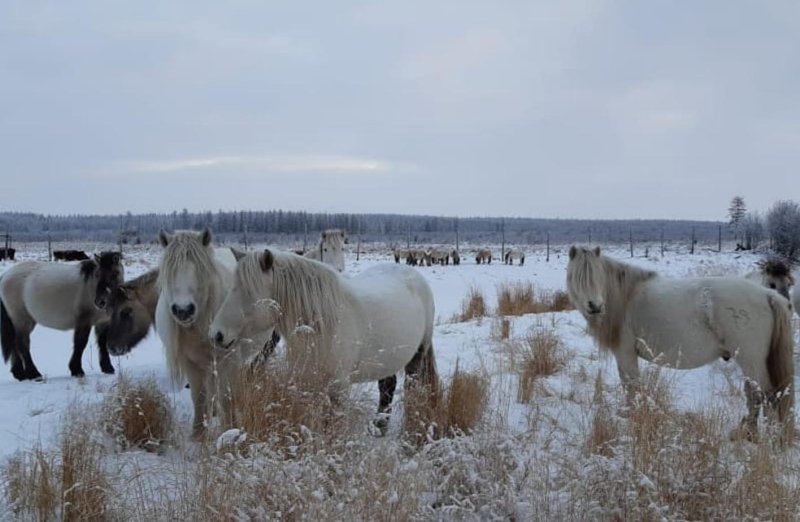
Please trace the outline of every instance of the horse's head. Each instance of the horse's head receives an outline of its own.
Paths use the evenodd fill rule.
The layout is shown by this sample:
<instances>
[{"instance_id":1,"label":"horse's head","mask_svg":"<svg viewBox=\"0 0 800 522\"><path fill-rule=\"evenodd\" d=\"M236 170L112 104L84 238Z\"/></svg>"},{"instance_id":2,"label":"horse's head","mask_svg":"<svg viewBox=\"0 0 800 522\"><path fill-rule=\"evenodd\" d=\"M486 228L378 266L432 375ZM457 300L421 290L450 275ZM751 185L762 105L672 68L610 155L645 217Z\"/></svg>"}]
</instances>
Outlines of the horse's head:
<instances>
[{"instance_id":1,"label":"horse's head","mask_svg":"<svg viewBox=\"0 0 800 522\"><path fill-rule=\"evenodd\" d=\"M346 237L343 230L334 229L323 231L320 244L320 261L332 266L341 272L344 270L344 245L346 242Z\"/></svg>"},{"instance_id":2,"label":"horse's head","mask_svg":"<svg viewBox=\"0 0 800 522\"><path fill-rule=\"evenodd\" d=\"M259 339L273 330L280 315L279 305L271 298L274 294L274 254L267 249L261 252L251 252L238 260L234 283L217 312L208 332L210 343L219 348L229 348L241 339Z\"/></svg>"},{"instance_id":3,"label":"horse's head","mask_svg":"<svg viewBox=\"0 0 800 522\"><path fill-rule=\"evenodd\" d=\"M776 291L787 299L790 299L790 288L794 285L795 281L791 271L791 267L789 263L777 258L768 258L758 263L762 278L763 285Z\"/></svg>"},{"instance_id":4,"label":"horse's head","mask_svg":"<svg viewBox=\"0 0 800 522\"><path fill-rule=\"evenodd\" d=\"M124 282L124 268L121 262L121 254L117 252L103 252L94 255L94 260L83 261L82 268L85 278L91 271L91 276L95 282L94 295L94 301L95 307L101 310L106 308L108 300L111 294L118 286Z\"/></svg>"},{"instance_id":5,"label":"horse's head","mask_svg":"<svg viewBox=\"0 0 800 522\"><path fill-rule=\"evenodd\" d=\"M161 231L159 235L159 242L164 248L159 273L159 283L162 297L174 320L181 326L191 326L197 319L198 315L202 312L201 308L209 306L210 288L215 275L214 254L211 244L212 234L208 228L199 233L182 231L171 234Z\"/></svg>"},{"instance_id":6,"label":"horse's head","mask_svg":"<svg viewBox=\"0 0 800 522\"><path fill-rule=\"evenodd\" d=\"M147 334L152 322L150 314L145 306L138 297L135 289L125 285L121 285L113 290L110 294L106 310L110 320L107 332L107 348L112 355L121 356L131 351Z\"/></svg>"},{"instance_id":7,"label":"horse's head","mask_svg":"<svg viewBox=\"0 0 800 522\"><path fill-rule=\"evenodd\" d=\"M567 281L569 296L573 304L586 318L602 315L605 311L606 272L603 264L599 247L594 249L572 246L569 252L569 262L567 268Z\"/></svg>"}]
</instances>

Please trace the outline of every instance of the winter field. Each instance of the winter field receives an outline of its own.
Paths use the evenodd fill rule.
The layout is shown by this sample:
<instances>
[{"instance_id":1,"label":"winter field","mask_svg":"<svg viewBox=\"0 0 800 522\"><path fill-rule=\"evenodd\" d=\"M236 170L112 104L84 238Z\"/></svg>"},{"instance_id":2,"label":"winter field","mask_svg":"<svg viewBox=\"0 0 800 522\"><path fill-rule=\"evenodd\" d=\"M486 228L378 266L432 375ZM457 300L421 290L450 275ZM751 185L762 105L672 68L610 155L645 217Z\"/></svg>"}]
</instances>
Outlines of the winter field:
<instances>
[{"instance_id":1,"label":"winter field","mask_svg":"<svg viewBox=\"0 0 800 522\"><path fill-rule=\"evenodd\" d=\"M461 266L418 267L433 288L437 312L434 345L439 374L446 387L457 370L465 380L464 396L452 391L449 406L466 410L462 434L432 435L426 444L409 444L403 420L406 397L399 383L388 433L377 438L370 428L379 393L374 383L354 386L346 403L311 412L334 420L291 423L302 414L287 419L283 430L256 438L243 426L218 438L223 429L212 425L213 436L204 445L190 440L191 406L189 390L169 384L160 343L153 332L127 356L113 359L117 375L100 374L94 337L84 355L85 379L72 379L67 368L72 334L37 327L31 341L33 359L47 379L42 383L16 382L8 371L0 371L0 457L3 462L0 520L98 519L119 520L614 520L797 519L800 515L800 453L797 445L780 450L765 432L758 444L729 438L745 411L741 374L733 362L719 362L695 371L671 371L640 361L648 393L627 409L612 356L603 356L585 331L585 320L575 311L500 315L497 291L532 282L536 302L565 289L567 246L553 248L549 263L541 249L528 249L525 266L478 265L463 246ZM109 397L119 396L119 375L130 384L153 379L175 421L155 449L129 448L109 426L108 418L118 414ZM756 268L757 254L674 251L631 259L627 247L607 247L605 254L675 277L744 274ZM140 246L125 252L126 279L157 266L160 251L156 246ZM387 249L372 247L359 261L348 252L346 274L355 274L378 263L394 262ZM19 258L46 258L46 247L21 245ZM465 306L470 289L484 300L485 311ZM3 261L0 274L13 264Z\"/></svg>"}]
</instances>

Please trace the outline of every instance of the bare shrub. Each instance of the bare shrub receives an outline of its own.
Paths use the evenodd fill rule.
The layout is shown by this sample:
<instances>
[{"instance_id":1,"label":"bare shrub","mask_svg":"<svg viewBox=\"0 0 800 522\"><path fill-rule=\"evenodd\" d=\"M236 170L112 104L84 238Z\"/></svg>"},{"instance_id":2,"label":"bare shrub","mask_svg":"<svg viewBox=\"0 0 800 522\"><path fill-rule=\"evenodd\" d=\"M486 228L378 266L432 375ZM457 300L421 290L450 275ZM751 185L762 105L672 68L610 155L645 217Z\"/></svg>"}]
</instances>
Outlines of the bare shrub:
<instances>
[{"instance_id":1,"label":"bare shrub","mask_svg":"<svg viewBox=\"0 0 800 522\"><path fill-rule=\"evenodd\" d=\"M38 445L29 451L21 451L12 455L2 467L2 484L6 500L17 516L27 515L37 520L46 520L53 517L60 502L61 491L56 472L56 462L55 455L47 453Z\"/></svg>"},{"instance_id":2,"label":"bare shrub","mask_svg":"<svg viewBox=\"0 0 800 522\"><path fill-rule=\"evenodd\" d=\"M490 337L496 341L504 341L509 339L511 335L511 323L509 319L500 316L495 318L491 321L490 330Z\"/></svg>"},{"instance_id":3,"label":"bare shrub","mask_svg":"<svg viewBox=\"0 0 800 522\"><path fill-rule=\"evenodd\" d=\"M91 425L87 422L74 422L65 425L60 433L57 447L52 451L46 451L40 446L18 452L10 457L3 467L3 488L7 502L12 506L15 514L21 518L33 517L37 520L50 520L57 519L66 521L87 520L101 520L107 514L109 482L101 464L102 448L92 437Z\"/></svg>"},{"instance_id":4,"label":"bare shrub","mask_svg":"<svg viewBox=\"0 0 800 522\"><path fill-rule=\"evenodd\" d=\"M330 379L318 372L300 372L284 361L273 361L269 364L259 365L244 371L233 389L232 401L238 426L242 428L251 442L268 443L271 447L283 449L294 448L311 439L317 442L343 436L348 432L348 416L345 411L348 404L342 391L332 389Z\"/></svg>"},{"instance_id":5,"label":"bare shrub","mask_svg":"<svg viewBox=\"0 0 800 522\"><path fill-rule=\"evenodd\" d=\"M125 448L140 448L149 451L159 451L170 436L174 423L172 411L167 397L159 388L154 379L150 378L135 381L121 374L112 390L105 398L103 408L106 430Z\"/></svg>"},{"instance_id":6,"label":"bare shrub","mask_svg":"<svg viewBox=\"0 0 800 522\"><path fill-rule=\"evenodd\" d=\"M535 291L532 282L519 282L510 283L502 283L497 286L497 314L503 316L517 316L532 313L536 313L539 308L537 304Z\"/></svg>"},{"instance_id":7,"label":"bare shrub","mask_svg":"<svg viewBox=\"0 0 800 522\"><path fill-rule=\"evenodd\" d=\"M595 381L595 387L593 400L594 408L592 415L591 422L585 448L588 453L611 457L614 451L614 445L617 441L620 435L620 431L619 422L612 413L611 409L605 400L604 395L604 384L602 375L599 371Z\"/></svg>"},{"instance_id":8,"label":"bare shrub","mask_svg":"<svg viewBox=\"0 0 800 522\"><path fill-rule=\"evenodd\" d=\"M573 309L567 293L561 290L553 291L536 291L532 283L528 282L516 282L514 283L501 283L497 289L497 297L498 301L497 312L499 316L516 316L534 313L559 312Z\"/></svg>"},{"instance_id":9,"label":"bare shrub","mask_svg":"<svg viewBox=\"0 0 800 522\"><path fill-rule=\"evenodd\" d=\"M519 382L517 398L519 402L526 403L530 402L534 396L535 384L537 379L555 374L565 365L566 357L562 341L554 330L549 328L537 328L525 337L523 341L517 344L516 349L517 366L519 374Z\"/></svg>"},{"instance_id":10,"label":"bare shrub","mask_svg":"<svg viewBox=\"0 0 800 522\"><path fill-rule=\"evenodd\" d=\"M433 390L428 386L416 382L406 387L404 406L404 431L406 438L418 445L428 441L470 433L475 429L485 412L488 399L488 376L477 372L467 372L460 369L457 364L453 375L446 386Z\"/></svg>"},{"instance_id":11,"label":"bare shrub","mask_svg":"<svg viewBox=\"0 0 800 522\"><path fill-rule=\"evenodd\" d=\"M462 302L461 305L461 311L455 316L455 322L463 322L478 318L486 317L487 311L485 297L479 288L472 286L469 290L468 294Z\"/></svg>"}]
</instances>

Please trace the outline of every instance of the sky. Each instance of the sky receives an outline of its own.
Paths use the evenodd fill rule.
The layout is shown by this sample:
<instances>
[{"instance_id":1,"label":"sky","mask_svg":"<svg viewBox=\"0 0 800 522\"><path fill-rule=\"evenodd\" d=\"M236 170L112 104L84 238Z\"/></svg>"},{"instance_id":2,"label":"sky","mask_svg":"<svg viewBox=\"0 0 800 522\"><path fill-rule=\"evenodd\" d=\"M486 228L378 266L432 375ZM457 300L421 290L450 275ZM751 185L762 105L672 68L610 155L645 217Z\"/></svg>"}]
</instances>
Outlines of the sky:
<instances>
[{"instance_id":1,"label":"sky","mask_svg":"<svg viewBox=\"0 0 800 522\"><path fill-rule=\"evenodd\" d=\"M0 209L60 214L235 209L283 209L334 212L597 218L723 219L732 196L743 195L750 209L765 210L777 199L800 199L800 4L793 1L606 1L602 0L337 2L181 1L162 2L56 1L0 2Z\"/></svg>"}]
</instances>

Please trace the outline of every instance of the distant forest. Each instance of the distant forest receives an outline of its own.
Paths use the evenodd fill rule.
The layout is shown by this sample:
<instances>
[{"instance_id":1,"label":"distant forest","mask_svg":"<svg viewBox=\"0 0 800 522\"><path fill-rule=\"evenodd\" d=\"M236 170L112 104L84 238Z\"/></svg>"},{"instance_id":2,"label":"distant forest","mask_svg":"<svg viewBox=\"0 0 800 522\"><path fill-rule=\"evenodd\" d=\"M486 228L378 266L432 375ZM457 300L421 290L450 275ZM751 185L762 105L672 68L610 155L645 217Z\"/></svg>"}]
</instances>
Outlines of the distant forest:
<instances>
[{"instance_id":1,"label":"distant forest","mask_svg":"<svg viewBox=\"0 0 800 522\"><path fill-rule=\"evenodd\" d=\"M585 243L622 243L632 238L636 242L680 241L689 243L694 235L698 243L716 244L721 232L723 241L732 239L732 231L722 222L674 220L597 220L478 217L463 218L382 214L338 214L285 211L226 211L193 213L185 210L164 214L80 215L44 215L32 213L0 212L0 234L10 234L13 242L44 241L90 241L136 243L146 243L154 241L159 230L198 229L209 226L220 239L229 242L262 242L283 244L314 241L320 231L329 228L342 228L351 236L360 235L362 241L401 244L455 243L456 235L461 243L499 243L505 239L506 244L544 244L548 238L555 244L578 242Z\"/></svg>"}]
</instances>

